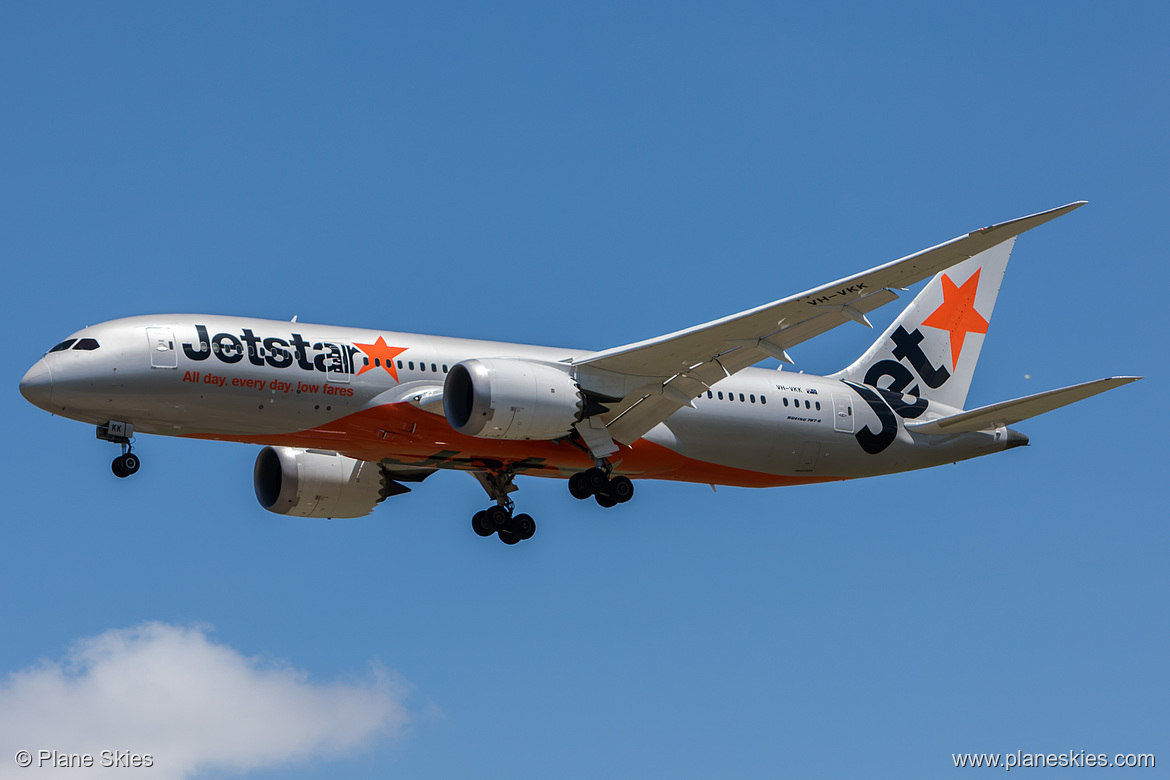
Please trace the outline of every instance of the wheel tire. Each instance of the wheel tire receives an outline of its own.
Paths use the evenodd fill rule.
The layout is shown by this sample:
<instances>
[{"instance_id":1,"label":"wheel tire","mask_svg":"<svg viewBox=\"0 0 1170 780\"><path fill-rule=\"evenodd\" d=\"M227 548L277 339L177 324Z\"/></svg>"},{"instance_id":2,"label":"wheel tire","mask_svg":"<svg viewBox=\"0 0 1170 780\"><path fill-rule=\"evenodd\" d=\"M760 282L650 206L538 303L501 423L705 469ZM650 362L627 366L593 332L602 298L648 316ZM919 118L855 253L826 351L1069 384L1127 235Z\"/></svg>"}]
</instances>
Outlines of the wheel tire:
<instances>
[{"instance_id":1,"label":"wheel tire","mask_svg":"<svg viewBox=\"0 0 1170 780\"><path fill-rule=\"evenodd\" d=\"M536 525L534 520L529 514L521 514L514 517L513 522L513 533L521 540L526 540L532 538L536 529Z\"/></svg>"},{"instance_id":2,"label":"wheel tire","mask_svg":"<svg viewBox=\"0 0 1170 780\"><path fill-rule=\"evenodd\" d=\"M485 510L484 526L492 532L499 532L508 527L511 517L509 511L498 505Z\"/></svg>"},{"instance_id":3,"label":"wheel tire","mask_svg":"<svg viewBox=\"0 0 1170 780\"><path fill-rule=\"evenodd\" d=\"M501 529L498 533L500 540L507 545L514 545L520 542L521 539L518 535L511 531L506 529Z\"/></svg>"},{"instance_id":4,"label":"wheel tire","mask_svg":"<svg viewBox=\"0 0 1170 780\"><path fill-rule=\"evenodd\" d=\"M121 457L122 465L127 476L135 474L139 470L140 464L139 458L131 453L127 453Z\"/></svg>"},{"instance_id":5,"label":"wheel tire","mask_svg":"<svg viewBox=\"0 0 1170 780\"><path fill-rule=\"evenodd\" d=\"M614 496L606 492L603 492L595 494L595 501L601 506L605 508L610 508L617 505L618 501Z\"/></svg>"},{"instance_id":6,"label":"wheel tire","mask_svg":"<svg viewBox=\"0 0 1170 780\"><path fill-rule=\"evenodd\" d=\"M590 493L595 495L605 491L609 480L604 471L595 467L583 472L584 483L588 488Z\"/></svg>"},{"instance_id":7,"label":"wheel tire","mask_svg":"<svg viewBox=\"0 0 1170 780\"><path fill-rule=\"evenodd\" d=\"M472 526L475 533L481 537L487 537L492 535L494 531L487 527L486 520L487 511L479 511L472 516Z\"/></svg>"},{"instance_id":8,"label":"wheel tire","mask_svg":"<svg viewBox=\"0 0 1170 780\"><path fill-rule=\"evenodd\" d=\"M114 458L111 464L112 473L119 478L124 478L129 476L129 472L126 471L123 465L121 456Z\"/></svg>"},{"instance_id":9,"label":"wheel tire","mask_svg":"<svg viewBox=\"0 0 1170 780\"><path fill-rule=\"evenodd\" d=\"M577 499L582 500L588 499L593 493L590 489L584 472L580 472L571 476L568 481L569 490L572 496Z\"/></svg>"},{"instance_id":10,"label":"wheel tire","mask_svg":"<svg viewBox=\"0 0 1170 780\"><path fill-rule=\"evenodd\" d=\"M624 503L628 501L633 497L634 491L634 486L631 480L624 476L618 476L611 480L608 492L615 498L618 503Z\"/></svg>"}]
</instances>

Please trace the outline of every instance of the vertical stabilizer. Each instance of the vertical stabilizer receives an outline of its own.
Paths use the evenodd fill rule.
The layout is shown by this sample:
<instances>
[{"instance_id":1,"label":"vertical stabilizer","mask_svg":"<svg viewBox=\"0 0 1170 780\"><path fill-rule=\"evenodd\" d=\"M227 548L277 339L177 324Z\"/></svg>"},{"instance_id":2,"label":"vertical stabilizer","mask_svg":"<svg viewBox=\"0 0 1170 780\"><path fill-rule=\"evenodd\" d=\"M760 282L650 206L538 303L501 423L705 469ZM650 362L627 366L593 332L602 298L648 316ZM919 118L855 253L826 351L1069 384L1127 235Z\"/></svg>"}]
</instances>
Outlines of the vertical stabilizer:
<instances>
[{"instance_id":1,"label":"vertical stabilizer","mask_svg":"<svg viewBox=\"0 0 1170 780\"><path fill-rule=\"evenodd\" d=\"M963 408L1014 242L1012 238L937 274L911 302L880 338L854 363L832 377L940 403L958 409Z\"/></svg>"}]
</instances>

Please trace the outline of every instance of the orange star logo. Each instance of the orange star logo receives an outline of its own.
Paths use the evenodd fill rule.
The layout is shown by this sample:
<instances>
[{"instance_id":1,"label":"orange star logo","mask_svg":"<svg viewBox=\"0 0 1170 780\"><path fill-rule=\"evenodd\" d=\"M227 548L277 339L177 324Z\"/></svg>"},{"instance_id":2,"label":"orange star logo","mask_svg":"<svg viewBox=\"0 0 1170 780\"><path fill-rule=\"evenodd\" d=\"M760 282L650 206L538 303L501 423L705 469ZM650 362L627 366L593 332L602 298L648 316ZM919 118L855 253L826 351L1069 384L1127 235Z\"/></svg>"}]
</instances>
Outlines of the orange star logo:
<instances>
[{"instance_id":1,"label":"orange star logo","mask_svg":"<svg viewBox=\"0 0 1170 780\"><path fill-rule=\"evenodd\" d=\"M374 344L363 344L355 342L355 346L362 350L367 356L366 365L358 372L358 376L378 367L384 368L397 382L398 378L397 371L394 362L394 357L406 351L406 348L390 347L380 335Z\"/></svg>"},{"instance_id":2,"label":"orange star logo","mask_svg":"<svg viewBox=\"0 0 1170 780\"><path fill-rule=\"evenodd\" d=\"M981 269L977 270L960 288L945 273L942 282L944 302L921 324L949 332L952 356L952 369L956 368L967 333L985 334L990 323L973 308Z\"/></svg>"}]
</instances>

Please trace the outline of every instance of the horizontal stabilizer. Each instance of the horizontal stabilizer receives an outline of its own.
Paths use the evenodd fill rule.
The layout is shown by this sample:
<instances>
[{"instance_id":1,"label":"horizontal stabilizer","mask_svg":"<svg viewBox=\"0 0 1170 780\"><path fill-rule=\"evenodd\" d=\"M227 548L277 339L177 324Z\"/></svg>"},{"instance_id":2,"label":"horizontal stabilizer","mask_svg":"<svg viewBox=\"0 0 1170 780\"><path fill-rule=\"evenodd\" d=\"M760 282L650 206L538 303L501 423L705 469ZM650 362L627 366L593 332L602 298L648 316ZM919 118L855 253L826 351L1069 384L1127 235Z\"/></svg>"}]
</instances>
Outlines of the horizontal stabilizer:
<instances>
[{"instance_id":1,"label":"horizontal stabilizer","mask_svg":"<svg viewBox=\"0 0 1170 780\"><path fill-rule=\"evenodd\" d=\"M1048 412L1120 386L1136 381L1142 377L1111 377L998 403L934 420L906 423L907 430L917 433L936 434L949 434L978 431L1010 425Z\"/></svg>"}]
</instances>

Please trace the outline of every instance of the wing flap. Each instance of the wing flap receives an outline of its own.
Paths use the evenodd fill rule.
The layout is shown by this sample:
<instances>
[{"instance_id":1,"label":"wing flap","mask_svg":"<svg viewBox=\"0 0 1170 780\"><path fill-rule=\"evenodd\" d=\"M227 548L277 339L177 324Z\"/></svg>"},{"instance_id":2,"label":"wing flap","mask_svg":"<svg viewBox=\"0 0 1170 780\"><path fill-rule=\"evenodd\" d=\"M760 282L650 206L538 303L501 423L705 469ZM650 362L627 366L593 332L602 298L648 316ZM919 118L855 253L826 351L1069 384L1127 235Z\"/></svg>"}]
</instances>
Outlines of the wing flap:
<instances>
[{"instance_id":1,"label":"wing flap","mask_svg":"<svg viewBox=\"0 0 1170 780\"><path fill-rule=\"evenodd\" d=\"M906 429L916 433L939 434L950 434L979 431L1010 425L1031 418L1135 381L1142 377L1123 377L1106 378L998 403L934 420L906 422Z\"/></svg>"}]
</instances>

